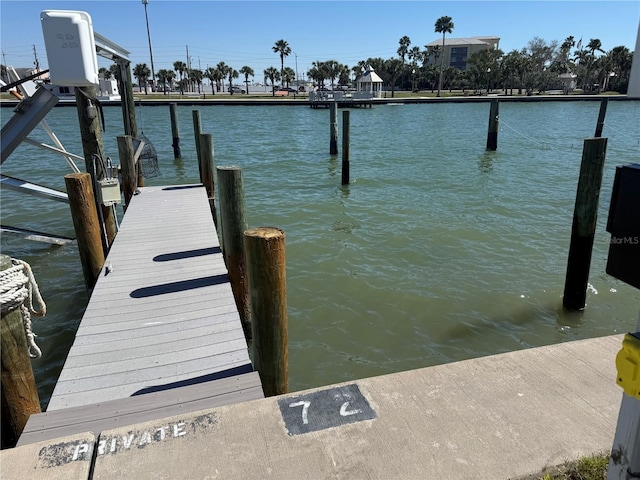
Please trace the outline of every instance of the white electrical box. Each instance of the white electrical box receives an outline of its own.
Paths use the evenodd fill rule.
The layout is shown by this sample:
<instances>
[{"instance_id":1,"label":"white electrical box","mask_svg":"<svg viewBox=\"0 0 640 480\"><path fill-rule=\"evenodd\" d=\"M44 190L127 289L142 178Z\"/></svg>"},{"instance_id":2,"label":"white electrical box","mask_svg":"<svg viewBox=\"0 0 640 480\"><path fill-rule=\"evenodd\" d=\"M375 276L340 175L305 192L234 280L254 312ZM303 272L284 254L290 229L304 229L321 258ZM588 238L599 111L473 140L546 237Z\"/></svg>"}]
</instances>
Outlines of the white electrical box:
<instances>
[{"instance_id":1,"label":"white electrical box","mask_svg":"<svg viewBox=\"0 0 640 480\"><path fill-rule=\"evenodd\" d=\"M41 12L41 20L50 73L51 83L62 86L89 86L98 84L98 66L92 21L88 13L80 11L54 10L46 10Z\"/></svg>"}]
</instances>

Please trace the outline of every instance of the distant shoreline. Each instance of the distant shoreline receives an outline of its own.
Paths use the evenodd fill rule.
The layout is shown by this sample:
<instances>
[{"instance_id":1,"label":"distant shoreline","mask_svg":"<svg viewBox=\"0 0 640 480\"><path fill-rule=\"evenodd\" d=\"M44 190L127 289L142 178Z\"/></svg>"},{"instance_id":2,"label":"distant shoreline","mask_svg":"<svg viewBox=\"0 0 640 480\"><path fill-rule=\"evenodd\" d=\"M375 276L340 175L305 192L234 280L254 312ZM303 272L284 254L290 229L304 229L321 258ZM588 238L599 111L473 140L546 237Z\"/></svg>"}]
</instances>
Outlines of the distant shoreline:
<instances>
[{"instance_id":1,"label":"distant shoreline","mask_svg":"<svg viewBox=\"0 0 640 480\"><path fill-rule=\"evenodd\" d=\"M633 98L626 95L559 95L555 94L549 95L490 95L480 96L421 97L390 97L370 100L372 105L401 104L448 103L476 103L488 102L496 99L502 102L546 102L569 101L596 101L606 98L613 101L638 101L640 98ZM191 97L159 99L144 99L137 96L135 100L136 104L151 106L161 106L175 103L179 105L198 106L210 105L235 106L311 106L307 98L259 98L253 99L245 97L234 99L229 98L219 99L212 95L206 98L195 98ZM0 99L0 107L13 108L17 106L20 101L8 99ZM56 107L75 106L74 98L59 102ZM121 102L112 100L100 102L104 106L119 106Z\"/></svg>"}]
</instances>

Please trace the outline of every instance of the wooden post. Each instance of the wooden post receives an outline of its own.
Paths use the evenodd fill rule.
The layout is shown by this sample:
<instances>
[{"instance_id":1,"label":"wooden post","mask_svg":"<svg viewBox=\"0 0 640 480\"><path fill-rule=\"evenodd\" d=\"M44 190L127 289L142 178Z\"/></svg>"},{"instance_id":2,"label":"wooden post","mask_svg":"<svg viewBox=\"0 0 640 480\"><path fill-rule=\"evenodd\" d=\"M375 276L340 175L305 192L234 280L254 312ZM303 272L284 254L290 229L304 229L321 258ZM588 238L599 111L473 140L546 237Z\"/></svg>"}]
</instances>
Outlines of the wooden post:
<instances>
[{"instance_id":1,"label":"wooden post","mask_svg":"<svg viewBox=\"0 0 640 480\"><path fill-rule=\"evenodd\" d=\"M126 135L124 136L117 136L118 151L121 167L125 205L125 211L128 206L133 195L137 187L137 180L136 165L134 161L134 153L132 138L131 136Z\"/></svg>"},{"instance_id":2,"label":"wooden post","mask_svg":"<svg viewBox=\"0 0 640 480\"><path fill-rule=\"evenodd\" d=\"M177 111L177 103L170 103L170 115L171 121L172 139L172 143L174 154L174 158L181 158L179 131Z\"/></svg>"},{"instance_id":3,"label":"wooden post","mask_svg":"<svg viewBox=\"0 0 640 480\"><path fill-rule=\"evenodd\" d=\"M98 109L94 101L90 100L96 96L96 88L92 86L90 87L75 87L76 103L82 140L86 171L91 175L93 182L104 177L104 173L101 162L96 159L95 166L96 178L94 178L94 155L106 161L106 157L104 151L103 142ZM116 234L116 230L115 217L112 208L100 205L101 213L104 223L106 243L106 249L110 246L115 238ZM99 202L99 198L95 196L94 208ZM93 195L98 195L95 191Z\"/></svg>"},{"instance_id":4,"label":"wooden post","mask_svg":"<svg viewBox=\"0 0 640 480\"><path fill-rule=\"evenodd\" d=\"M64 176L67 192L81 261L86 284L90 290L94 287L105 259L100 233L99 224L90 176L86 173L75 173Z\"/></svg>"},{"instance_id":5,"label":"wooden post","mask_svg":"<svg viewBox=\"0 0 640 480\"><path fill-rule=\"evenodd\" d=\"M491 101L489 118L487 140L486 149L493 151L497 150L497 145L499 121L499 101L495 99Z\"/></svg>"},{"instance_id":6,"label":"wooden post","mask_svg":"<svg viewBox=\"0 0 640 480\"><path fill-rule=\"evenodd\" d=\"M193 110L192 113L194 132L196 150L199 170L200 178L202 178L202 173L200 170L201 155L200 142L199 137L202 132L201 119L200 110Z\"/></svg>"},{"instance_id":7,"label":"wooden post","mask_svg":"<svg viewBox=\"0 0 640 480\"><path fill-rule=\"evenodd\" d=\"M121 97L121 104L123 116L124 131L126 136L137 137L137 126L135 112L135 102L133 94L131 71L130 66L130 62L120 59L115 61L118 66L118 74L117 79L119 92Z\"/></svg>"},{"instance_id":8,"label":"wooden post","mask_svg":"<svg viewBox=\"0 0 640 480\"><path fill-rule=\"evenodd\" d=\"M253 343L253 356L254 366L259 372L265 396L272 396L287 393L288 389L288 336L286 292L285 245L285 235L282 230L270 227L247 229L244 233L244 242L247 264Z\"/></svg>"},{"instance_id":9,"label":"wooden post","mask_svg":"<svg viewBox=\"0 0 640 480\"><path fill-rule=\"evenodd\" d=\"M341 185L348 185L350 176L350 111L346 110L343 113L343 127L342 150L342 176Z\"/></svg>"},{"instance_id":10,"label":"wooden post","mask_svg":"<svg viewBox=\"0 0 640 480\"><path fill-rule=\"evenodd\" d=\"M337 101L330 102L330 155L337 155L338 151L338 124L337 105Z\"/></svg>"},{"instance_id":11,"label":"wooden post","mask_svg":"<svg viewBox=\"0 0 640 480\"><path fill-rule=\"evenodd\" d=\"M563 304L566 309L579 310L584 309L586 302L586 295L592 250L596 226L599 197L606 154L607 138L593 138L584 140L583 152L575 204L569 253L563 299Z\"/></svg>"},{"instance_id":12,"label":"wooden post","mask_svg":"<svg viewBox=\"0 0 640 480\"><path fill-rule=\"evenodd\" d=\"M215 191L214 168L214 157L213 140L211 134L200 134L198 143L200 150L199 166L201 183L204 185L206 190L214 220L217 226L216 210L215 207Z\"/></svg>"},{"instance_id":13,"label":"wooden post","mask_svg":"<svg viewBox=\"0 0 640 480\"><path fill-rule=\"evenodd\" d=\"M18 308L12 311L2 314L0 324L1 387L1 413L2 433L1 448L8 448L14 447L26 424L31 414L40 413L41 409L34 375L28 351L28 345L23 322L21 310ZM0 270L3 271L13 267L10 256L0 255Z\"/></svg>"},{"instance_id":14,"label":"wooden post","mask_svg":"<svg viewBox=\"0 0 640 480\"><path fill-rule=\"evenodd\" d=\"M608 98L603 98L601 101L598 119L594 137L598 138L602 136L602 133L605 121L606 112L608 104Z\"/></svg>"},{"instance_id":15,"label":"wooden post","mask_svg":"<svg viewBox=\"0 0 640 480\"><path fill-rule=\"evenodd\" d=\"M242 168L235 166L217 167L220 220L222 236L223 253L237 308L240 315L245 337L249 342L252 338L247 282L246 261L243 240L243 233L247 228L245 212L244 187L243 183Z\"/></svg>"}]
</instances>

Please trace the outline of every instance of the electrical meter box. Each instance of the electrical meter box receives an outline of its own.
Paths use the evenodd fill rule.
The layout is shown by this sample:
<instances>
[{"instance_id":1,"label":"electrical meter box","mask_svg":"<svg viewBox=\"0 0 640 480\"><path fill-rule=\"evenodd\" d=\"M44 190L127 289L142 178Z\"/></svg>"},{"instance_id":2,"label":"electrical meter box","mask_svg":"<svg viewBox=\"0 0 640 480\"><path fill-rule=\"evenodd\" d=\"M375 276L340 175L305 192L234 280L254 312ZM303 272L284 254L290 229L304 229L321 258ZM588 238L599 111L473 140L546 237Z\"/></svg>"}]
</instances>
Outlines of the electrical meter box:
<instances>
[{"instance_id":1,"label":"electrical meter box","mask_svg":"<svg viewBox=\"0 0 640 480\"><path fill-rule=\"evenodd\" d=\"M63 86L89 86L98 84L98 65L92 21L88 13L80 11L54 10L44 10L40 15L52 84Z\"/></svg>"},{"instance_id":2,"label":"electrical meter box","mask_svg":"<svg viewBox=\"0 0 640 480\"><path fill-rule=\"evenodd\" d=\"M611 233L611 237L606 272L632 286L640 289L640 163L616 167L615 175L607 227L607 231Z\"/></svg>"}]
</instances>

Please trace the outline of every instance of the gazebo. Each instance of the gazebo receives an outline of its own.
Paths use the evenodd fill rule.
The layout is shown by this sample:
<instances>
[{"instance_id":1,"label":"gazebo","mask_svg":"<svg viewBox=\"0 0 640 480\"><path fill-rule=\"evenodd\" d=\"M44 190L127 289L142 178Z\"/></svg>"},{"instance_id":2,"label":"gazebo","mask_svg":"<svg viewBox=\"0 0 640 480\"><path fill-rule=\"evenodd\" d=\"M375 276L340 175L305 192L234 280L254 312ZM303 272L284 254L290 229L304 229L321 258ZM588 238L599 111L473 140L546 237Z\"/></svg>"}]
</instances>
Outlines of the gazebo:
<instances>
[{"instance_id":1,"label":"gazebo","mask_svg":"<svg viewBox=\"0 0 640 480\"><path fill-rule=\"evenodd\" d=\"M376 73L372 67L368 66L361 76L357 79L356 83L356 87L358 92L366 92L370 94L371 98L381 98L382 89L383 81L380 76Z\"/></svg>"}]
</instances>

